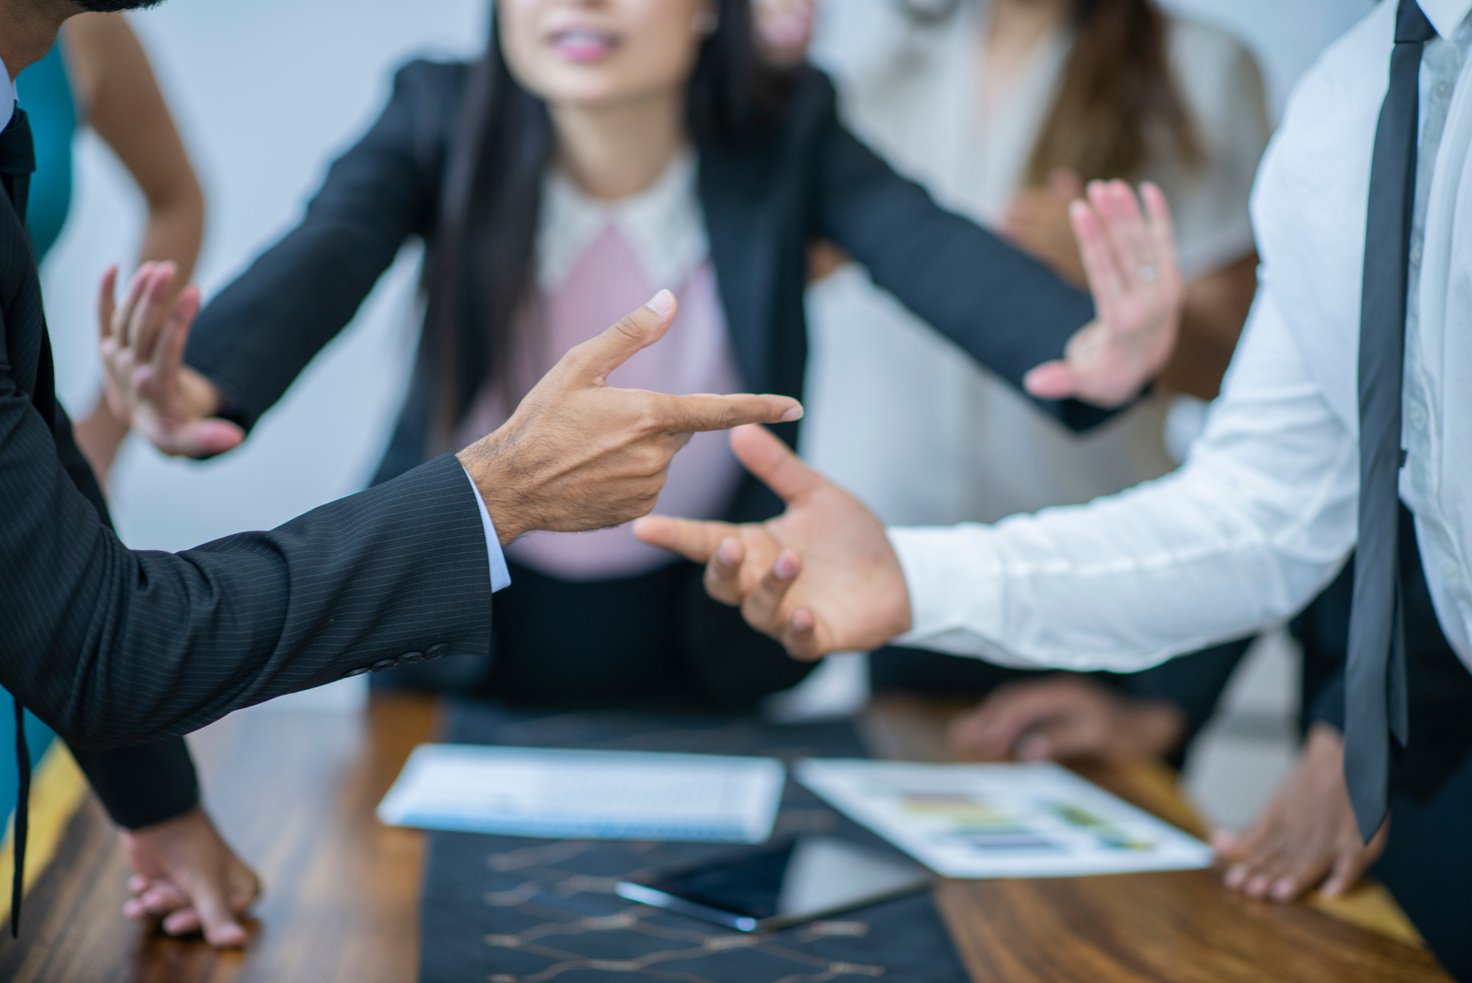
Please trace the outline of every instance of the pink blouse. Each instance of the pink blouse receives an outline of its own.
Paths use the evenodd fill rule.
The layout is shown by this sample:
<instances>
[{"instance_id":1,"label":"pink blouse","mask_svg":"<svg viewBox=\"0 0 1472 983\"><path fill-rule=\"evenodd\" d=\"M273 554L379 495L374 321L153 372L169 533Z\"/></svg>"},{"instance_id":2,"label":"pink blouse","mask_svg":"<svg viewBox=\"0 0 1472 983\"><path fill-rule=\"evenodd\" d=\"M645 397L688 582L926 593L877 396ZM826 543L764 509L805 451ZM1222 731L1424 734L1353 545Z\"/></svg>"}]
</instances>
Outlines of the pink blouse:
<instances>
[{"instance_id":1,"label":"pink blouse","mask_svg":"<svg viewBox=\"0 0 1472 983\"><path fill-rule=\"evenodd\" d=\"M682 160L651 190L626 201L604 204L588 200L560 178L549 179L538 246L539 294L516 330L511 349L513 383L518 395L526 393L568 349L600 333L666 286L677 295L680 315L662 342L635 355L609 377L609 385L673 393L734 392L743 388L726 329L694 187L694 168ZM511 560L543 573L574 581L642 575L672 562L668 553L637 543L627 525L589 533L532 532L506 549ZM729 505L742 474L723 434L698 434L675 459L655 512L717 519ZM510 415L504 393L487 391L477 402L456 434L460 447L495 429Z\"/></svg>"}]
</instances>

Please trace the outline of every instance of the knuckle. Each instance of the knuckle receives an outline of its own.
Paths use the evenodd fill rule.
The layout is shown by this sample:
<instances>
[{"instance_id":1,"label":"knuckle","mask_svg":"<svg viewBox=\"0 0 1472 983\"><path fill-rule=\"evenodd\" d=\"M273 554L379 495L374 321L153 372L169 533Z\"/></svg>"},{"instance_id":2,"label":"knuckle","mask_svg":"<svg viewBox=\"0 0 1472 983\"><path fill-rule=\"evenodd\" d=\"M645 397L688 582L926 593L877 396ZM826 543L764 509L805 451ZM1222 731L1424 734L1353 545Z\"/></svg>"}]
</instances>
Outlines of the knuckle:
<instances>
[{"instance_id":1,"label":"knuckle","mask_svg":"<svg viewBox=\"0 0 1472 983\"><path fill-rule=\"evenodd\" d=\"M638 316L631 314L619 320L614 326L613 330L618 335L631 343L642 343L646 335L644 328Z\"/></svg>"},{"instance_id":2,"label":"knuckle","mask_svg":"<svg viewBox=\"0 0 1472 983\"><path fill-rule=\"evenodd\" d=\"M651 394L640 394L636 399L633 407L634 425L639 432L647 434L657 434L667 429L668 424L660 410L659 403Z\"/></svg>"}]
</instances>

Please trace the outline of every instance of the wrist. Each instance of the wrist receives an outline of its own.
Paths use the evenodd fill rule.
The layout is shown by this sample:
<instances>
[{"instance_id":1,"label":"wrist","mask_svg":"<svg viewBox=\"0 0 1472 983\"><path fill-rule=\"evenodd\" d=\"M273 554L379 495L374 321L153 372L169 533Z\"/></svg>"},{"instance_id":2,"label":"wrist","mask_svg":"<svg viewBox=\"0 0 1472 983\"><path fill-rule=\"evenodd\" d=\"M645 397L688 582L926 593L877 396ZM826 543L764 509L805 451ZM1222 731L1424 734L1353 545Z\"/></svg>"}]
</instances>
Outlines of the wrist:
<instances>
[{"instance_id":1,"label":"wrist","mask_svg":"<svg viewBox=\"0 0 1472 983\"><path fill-rule=\"evenodd\" d=\"M224 402L218 388L207 378L196 370L183 365L179 370L179 392L189 418L198 419L209 419L218 415Z\"/></svg>"},{"instance_id":2,"label":"wrist","mask_svg":"<svg viewBox=\"0 0 1472 983\"><path fill-rule=\"evenodd\" d=\"M506 466L504 449L493 434L458 452L456 457L475 485L493 525L500 545L504 548L536 527L525 505L525 498L515 480L515 470Z\"/></svg>"}]
</instances>

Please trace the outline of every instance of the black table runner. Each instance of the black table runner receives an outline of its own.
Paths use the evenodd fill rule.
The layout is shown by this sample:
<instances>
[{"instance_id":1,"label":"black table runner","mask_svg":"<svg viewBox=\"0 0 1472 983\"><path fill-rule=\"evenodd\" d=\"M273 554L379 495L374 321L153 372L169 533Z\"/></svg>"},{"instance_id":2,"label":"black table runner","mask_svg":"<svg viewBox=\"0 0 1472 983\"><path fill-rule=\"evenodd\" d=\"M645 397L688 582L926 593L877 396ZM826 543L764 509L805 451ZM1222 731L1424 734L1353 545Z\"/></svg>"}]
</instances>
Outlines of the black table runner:
<instances>
[{"instance_id":1,"label":"black table runner","mask_svg":"<svg viewBox=\"0 0 1472 983\"><path fill-rule=\"evenodd\" d=\"M681 983L823 983L881 979L917 983L952 983L968 978L929 893L914 895L825 920L772 933L747 935L623 900L614 893L614 883L742 849L731 845L546 840L439 832L430 834L422 907L422 982L481 981L488 983L580 983L666 980ZM534 712L464 701L452 707L444 740L465 743L772 756L780 758L866 756L861 740L849 722L788 726L767 725L750 718L639 711ZM789 779L773 838L807 832L828 833L891 849Z\"/></svg>"}]
</instances>

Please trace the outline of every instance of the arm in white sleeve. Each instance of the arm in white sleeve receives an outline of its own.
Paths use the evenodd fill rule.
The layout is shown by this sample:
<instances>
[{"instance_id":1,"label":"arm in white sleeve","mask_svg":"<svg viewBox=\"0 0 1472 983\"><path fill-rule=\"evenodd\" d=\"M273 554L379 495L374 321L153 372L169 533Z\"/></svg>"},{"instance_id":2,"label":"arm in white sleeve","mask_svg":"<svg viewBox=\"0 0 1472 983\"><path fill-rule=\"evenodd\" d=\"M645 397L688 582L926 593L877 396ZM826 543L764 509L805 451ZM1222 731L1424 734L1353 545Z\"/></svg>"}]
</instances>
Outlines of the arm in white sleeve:
<instances>
[{"instance_id":1,"label":"arm in white sleeve","mask_svg":"<svg viewBox=\"0 0 1472 983\"><path fill-rule=\"evenodd\" d=\"M1132 671L1266 627L1298 612L1336 575L1351 551L1356 532L1357 443L1305 369L1302 354L1264 283L1221 398L1212 411L1206 432L1178 472L1130 491L1092 503L1008 519L996 525L891 531L909 587L915 625L903 643L1008 664L1082 670Z\"/></svg>"},{"instance_id":2,"label":"arm in white sleeve","mask_svg":"<svg viewBox=\"0 0 1472 983\"><path fill-rule=\"evenodd\" d=\"M491 577L492 593L498 592L510 586L511 580L508 565L493 522L479 490L467 471L466 476L475 490L475 499L478 506L486 541Z\"/></svg>"}]
</instances>

